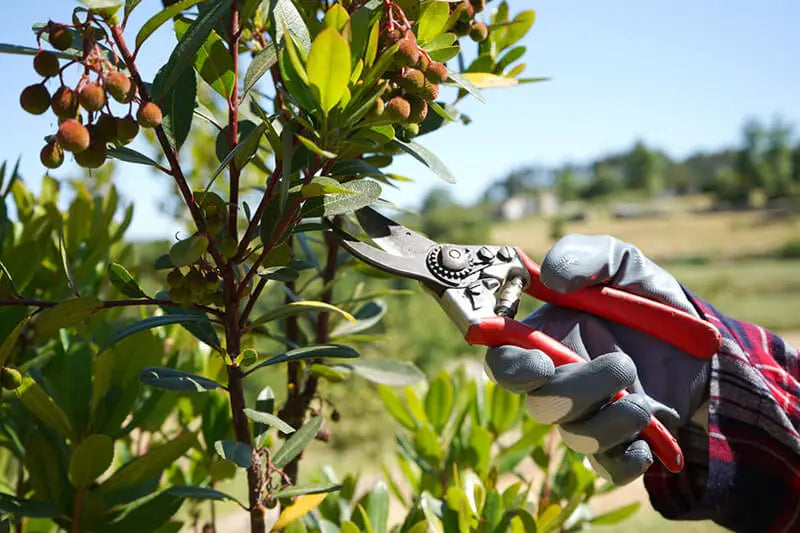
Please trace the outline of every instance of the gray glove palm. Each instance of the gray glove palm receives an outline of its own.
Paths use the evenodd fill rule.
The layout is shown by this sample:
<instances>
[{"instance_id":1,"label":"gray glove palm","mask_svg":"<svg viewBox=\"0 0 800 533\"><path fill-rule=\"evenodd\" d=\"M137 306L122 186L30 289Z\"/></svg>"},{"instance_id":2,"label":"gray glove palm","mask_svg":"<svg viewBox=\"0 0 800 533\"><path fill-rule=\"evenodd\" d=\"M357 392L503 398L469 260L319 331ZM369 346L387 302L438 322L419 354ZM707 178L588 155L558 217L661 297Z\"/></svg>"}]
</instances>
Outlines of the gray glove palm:
<instances>
[{"instance_id":1,"label":"gray glove palm","mask_svg":"<svg viewBox=\"0 0 800 533\"><path fill-rule=\"evenodd\" d=\"M630 482L644 472L653 462L652 450L637 435L648 423L652 412L674 433L689 420L703 402L707 393L710 362L693 357L659 340L638 331L584 312L545 305L523 321L562 342L587 360L588 364L572 364L554 368L551 360L543 352L508 346L489 348L485 360L487 372L499 385L514 391L528 393L528 407L534 418L542 422L557 424L566 444L576 451L587 454L598 473L617 484ZM571 235L562 239L550 250L542 263L541 279L550 289L564 293L590 285L604 284L664 303L697 316L696 310L677 281L633 246L608 236ZM614 394L625 387L633 394L613 403L606 403Z\"/></svg>"}]
</instances>

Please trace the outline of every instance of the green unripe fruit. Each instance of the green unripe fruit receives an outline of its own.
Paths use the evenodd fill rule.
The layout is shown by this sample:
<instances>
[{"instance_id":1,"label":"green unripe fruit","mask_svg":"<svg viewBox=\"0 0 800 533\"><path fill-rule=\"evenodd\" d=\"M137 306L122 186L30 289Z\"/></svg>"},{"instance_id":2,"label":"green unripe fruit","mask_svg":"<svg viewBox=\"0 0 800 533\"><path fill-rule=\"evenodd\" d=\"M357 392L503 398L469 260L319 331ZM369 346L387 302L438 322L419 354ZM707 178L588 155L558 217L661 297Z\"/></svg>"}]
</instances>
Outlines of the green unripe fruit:
<instances>
[{"instance_id":1,"label":"green unripe fruit","mask_svg":"<svg viewBox=\"0 0 800 533\"><path fill-rule=\"evenodd\" d=\"M50 30L48 39L53 48L62 51L71 47L73 43L73 35L68 29L62 26L57 26Z\"/></svg>"},{"instance_id":2,"label":"green unripe fruit","mask_svg":"<svg viewBox=\"0 0 800 533\"><path fill-rule=\"evenodd\" d=\"M406 67L415 65L418 61L420 55L419 48L416 43L408 38L406 37L399 40L399 46L394 58L395 65L399 67Z\"/></svg>"},{"instance_id":3,"label":"green unripe fruit","mask_svg":"<svg viewBox=\"0 0 800 533\"><path fill-rule=\"evenodd\" d=\"M191 292L193 296L199 296L205 292L205 283L203 275L196 269L190 270L185 279L185 286L187 286Z\"/></svg>"},{"instance_id":4,"label":"green unripe fruit","mask_svg":"<svg viewBox=\"0 0 800 533\"><path fill-rule=\"evenodd\" d=\"M420 94L423 98L431 102L437 99L439 95L439 86L427 80Z\"/></svg>"},{"instance_id":5,"label":"green unripe fruit","mask_svg":"<svg viewBox=\"0 0 800 533\"><path fill-rule=\"evenodd\" d=\"M471 39L476 42L480 42L485 40L488 36L488 28L485 23L479 22L474 22L471 27L469 34Z\"/></svg>"},{"instance_id":6,"label":"green unripe fruit","mask_svg":"<svg viewBox=\"0 0 800 533\"><path fill-rule=\"evenodd\" d=\"M219 284L219 278L216 273L212 272L208 272L204 275L205 291L211 293L215 292Z\"/></svg>"},{"instance_id":7,"label":"green unripe fruit","mask_svg":"<svg viewBox=\"0 0 800 533\"><path fill-rule=\"evenodd\" d=\"M414 123L420 123L426 118L428 111L428 104L423 98L413 95L409 95L408 100L410 107L409 122Z\"/></svg>"},{"instance_id":8,"label":"green unripe fruit","mask_svg":"<svg viewBox=\"0 0 800 533\"><path fill-rule=\"evenodd\" d=\"M64 159L63 150L59 144L53 140L45 145L40 152L40 162L46 167L51 169L58 168L63 163Z\"/></svg>"},{"instance_id":9,"label":"green unripe fruit","mask_svg":"<svg viewBox=\"0 0 800 533\"><path fill-rule=\"evenodd\" d=\"M56 91L53 96L51 103L51 107L56 116L63 119L75 118L78 110L78 99L76 94L71 88L64 86L60 86Z\"/></svg>"},{"instance_id":10,"label":"green unripe fruit","mask_svg":"<svg viewBox=\"0 0 800 533\"><path fill-rule=\"evenodd\" d=\"M375 102L366 116L369 119L376 119L380 118L383 114L385 108L385 104L381 98L377 98Z\"/></svg>"},{"instance_id":11,"label":"green unripe fruit","mask_svg":"<svg viewBox=\"0 0 800 533\"><path fill-rule=\"evenodd\" d=\"M102 166L105 161L107 154L107 149L105 143L96 139L92 139L87 149L75 154L75 160L80 166L93 169Z\"/></svg>"},{"instance_id":12,"label":"green unripe fruit","mask_svg":"<svg viewBox=\"0 0 800 533\"><path fill-rule=\"evenodd\" d=\"M116 139L117 135L117 119L111 115L105 114L101 114L94 124L91 132L92 136L104 142L110 142Z\"/></svg>"},{"instance_id":13,"label":"green unripe fruit","mask_svg":"<svg viewBox=\"0 0 800 533\"><path fill-rule=\"evenodd\" d=\"M212 303L217 306L220 307L224 307L225 303L224 294L220 289L211 296Z\"/></svg>"},{"instance_id":14,"label":"green unripe fruit","mask_svg":"<svg viewBox=\"0 0 800 533\"><path fill-rule=\"evenodd\" d=\"M419 60L417 64L417 68L424 73L428 68L431 62L429 58L424 54L420 53L420 55Z\"/></svg>"},{"instance_id":15,"label":"green unripe fruit","mask_svg":"<svg viewBox=\"0 0 800 533\"><path fill-rule=\"evenodd\" d=\"M175 267L187 266L192 264L199 260L206 251L208 246L208 240L205 236L199 235L194 235L186 239L176 242L171 248L169 252L170 261Z\"/></svg>"},{"instance_id":16,"label":"green unripe fruit","mask_svg":"<svg viewBox=\"0 0 800 533\"><path fill-rule=\"evenodd\" d=\"M39 115L45 112L50 105L50 95L45 85L37 84L26 87L20 94L20 106L27 112L35 115Z\"/></svg>"},{"instance_id":17,"label":"green unripe fruit","mask_svg":"<svg viewBox=\"0 0 800 533\"><path fill-rule=\"evenodd\" d=\"M116 120L116 139L122 144L128 144L135 138L139 131L139 126L135 119L130 115Z\"/></svg>"},{"instance_id":18,"label":"green unripe fruit","mask_svg":"<svg viewBox=\"0 0 800 533\"><path fill-rule=\"evenodd\" d=\"M410 106L407 100L400 96L395 96L389 100L385 107L384 113L389 120L396 122L400 122L408 120L410 113Z\"/></svg>"},{"instance_id":19,"label":"green unripe fruit","mask_svg":"<svg viewBox=\"0 0 800 533\"><path fill-rule=\"evenodd\" d=\"M425 81L425 76L422 71L412 68L407 68L403 73L397 83L406 91L415 93L419 91L423 88Z\"/></svg>"},{"instance_id":20,"label":"green unripe fruit","mask_svg":"<svg viewBox=\"0 0 800 533\"><path fill-rule=\"evenodd\" d=\"M75 119L67 119L60 125L56 135L56 139L63 149L75 153L79 153L89 148L91 139L88 129Z\"/></svg>"},{"instance_id":21,"label":"green unripe fruit","mask_svg":"<svg viewBox=\"0 0 800 533\"><path fill-rule=\"evenodd\" d=\"M419 134L420 128L418 124L412 123L404 126L404 133L407 139L411 139Z\"/></svg>"},{"instance_id":22,"label":"green unripe fruit","mask_svg":"<svg viewBox=\"0 0 800 533\"><path fill-rule=\"evenodd\" d=\"M93 83L86 83L80 90L78 95L79 103L88 111L92 112L99 111L106 104L106 98L105 91L99 84Z\"/></svg>"},{"instance_id":23,"label":"green unripe fruit","mask_svg":"<svg viewBox=\"0 0 800 533\"><path fill-rule=\"evenodd\" d=\"M118 71L114 71L105 75L104 80L105 87L109 94L117 101L121 103L126 103L130 102L135 94L135 90L132 85L130 78Z\"/></svg>"},{"instance_id":24,"label":"green unripe fruit","mask_svg":"<svg viewBox=\"0 0 800 533\"><path fill-rule=\"evenodd\" d=\"M445 82L448 78L448 74L446 66L443 63L432 61L425 70L425 76L430 83L439 84Z\"/></svg>"},{"instance_id":25,"label":"green unripe fruit","mask_svg":"<svg viewBox=\"0 0 800 533\"><path fill-rule=\"evenodd\" d=\"M13 368L3 367L0 371L0 383L2 387L8 390L15 390L23 383L23 377L19 370Z\"/></svg>"},{"instance_id":26,"label":"green unripe fruit","mask_svg":"<svg viewBox=\"0 0 800 533\"><path fill-rule=\"evenodd\" d=\"M159 106L152 102L147 102L140 106L137 113L137 119L140 125L145 128L154 128L160 125L162 121L162 112Z\"/></svg>"},{"instance_id":27,"label":"green unripe fruit","mask_svg":"<svg viewBox=\"0 0 800 533\"><path fill-rule=\"evenodd\" d=\"M236 253L238 246L237 242L234 238L230 236L225 236L220 244L220 251L223 256L227 259L231 259Z\"/></svg>"},{"instance_id":28,"label":"green unripe fruit","mask_svg":"<svg viewBox=\"0 0 800 533\"><path fill-rule=\"evenodd\" d=\"M166 279L168 285L172 288L178 288L184 286L184 277L179 269L175 268L168 273Z\"/></svg>"},{"instance_id":29,"label":"green unripe fruit","mask_svg":"<svg viewBox=\"0 0 800 533\"><path fill-rule=\"evenodd\" d=\"M169 296L170 300L180 304L185 304L192 303L192 295L190 290L186 287L177 287L169 289Z\"/></svg>"},{"instance_id":30,"label":"green unripe fruit","mask_svg":"<svg viewBox=\"0 0 800 533\"><path fill-rule=\"evenodd\" d=\"M34 57L33 63L34 69L39 75L46 78L58 75L59 71L59 62L57 56L51 52L45 51L39 51Z\"/></svg>"},{"instance_id":31,"label":"green unripe fruit","mask_svg":"<svg viewBox=\"0 0 800 533\"><path fill-rule=\"evenodd\" d=\"M214 234L218 233L222 228L224 224L224 220L221 215L217 214L216 216L208 217L206 220L206 226L209 233Z\"/></svg>"},{"instance_id":32,"label":"green unripe fruit","mask_svg":"<svg viewBox=\"0 0 800 533\"><path fill-rule=\"evenodd\" d=\"M204 292L198 295L197 296L197 303L201 305L209 305L213 303L213 293Z\"/></svg>"}]
</instances>

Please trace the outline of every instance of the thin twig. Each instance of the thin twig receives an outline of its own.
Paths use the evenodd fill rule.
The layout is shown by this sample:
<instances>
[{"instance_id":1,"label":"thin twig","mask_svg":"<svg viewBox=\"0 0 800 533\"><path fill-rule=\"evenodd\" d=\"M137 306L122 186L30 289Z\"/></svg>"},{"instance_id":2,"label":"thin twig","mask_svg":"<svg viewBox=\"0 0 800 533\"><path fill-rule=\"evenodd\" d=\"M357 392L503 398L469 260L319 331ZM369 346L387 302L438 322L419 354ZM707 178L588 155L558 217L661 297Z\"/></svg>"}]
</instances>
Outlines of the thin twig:
<instances>
[{"instance_id":1,"label":"thin twig","mask_svg":"<svg viewBox=\"0 0 800 533\"><path fill-rule=\"evenodd\" d=\"M170 307L187 307L203 311L216 316L224 316L221 310L198 304L182 304L166 299L145 298L143 299L105 300L95 309L104 309L148 305L156 305ZM7 306L19 306L36 307L42 309L54 307L63 302L46 300L19 298L12 299L0 300L0 307Z\"/></svg>"}]
</instances>

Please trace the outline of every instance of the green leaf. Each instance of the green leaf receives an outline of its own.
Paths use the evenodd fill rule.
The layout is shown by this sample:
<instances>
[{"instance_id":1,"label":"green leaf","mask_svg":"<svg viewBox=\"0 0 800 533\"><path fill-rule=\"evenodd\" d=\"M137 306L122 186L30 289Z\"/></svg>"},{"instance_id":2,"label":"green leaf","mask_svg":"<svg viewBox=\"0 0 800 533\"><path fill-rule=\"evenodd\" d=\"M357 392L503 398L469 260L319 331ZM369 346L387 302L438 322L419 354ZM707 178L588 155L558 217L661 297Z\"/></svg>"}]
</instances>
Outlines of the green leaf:
<instances>
[{"instance_id":1,"label":"green leaf","mask_svg":"<svg viewBox=\"0 0 800 533\"><path fill-rule=\"evenodd\" d=\"M147 165L155 167L159 167L158 163L157 163L147 156L127 147L121 146L117 147L108 148L107 153L109 156L118 160L138 164Z\"/></svg>"},{"instance_id":2,"label":"green leaf","mask_svg":"<svg viewBox=\"0 0 800 533\"><path fill-rule=\"evenodd\" d=\"M259 413L273 414L275 409L275 399L274 392L270 386L265 386L259 393L256 399L255 407L255 411ZM263 447L269 426L256 420L253 425L253 431L254 441L257 447Z\"/></svg>"},{"instance_id":3,"label":"green leaf","mask_svg":"<svg viewBox=\"0 0 800 533\"><path fill-rule=\"evenodd\" d=\"M146 318L127 325L115 331L102 347L99 351L103 351L125 338L138 332L158 327L176 324L184 324L192 322L208 322L208 317L204 314L165 314L167 315L155 316Z\"/></svg>"},{"instance_id":4,"label":"green leaf","mask_svg":"<svg viewBox=\"0 0 800 533\"><path fill-rule=\"evenodd\" d=\"M36 316L36 325L38 334L42 337L46 337L56 333L59 329L76 324L90 317L94 311L102 306L102 302L95 297L91 296L68 299L53 307L44 310Z\"/></svg>"},{"instance_id":5,"label":"green leaf","mask_svg":"<svg viewBox=\"0 0 800 533\"><path fill-rule=\"evenodd\" d=\"M425 376L419 369L410 362L387 359L366 359L364 360L353 361L342 365L356 374L372 382L386 385L395 386L409 385L424 380Z\"/></svg>"},{"instance_id":6,"label":"green leaf","mask_svg":"<svg viewBox=\"0 0 800 533\"><path fill-rule=\"evenodd\" d=\"M468 72L463 74L463 78L471 83L477 88L481 89L486 88L496 88L511 87L517 85L518 81L513 77L514 73L509 73L508 77L485 72Z\"/></svg>"},{"instance_id":7,"label":"green leaf","mask_svg":"<svg viewBox=\"0 0 800 533\"><path fill-rule=\"evenodd\" d=\"M492 393L490 421L490 425L495 433L499 435L511 428L519 411L521 401L520 395L508 391L496 385Z\"/></svg>"},{"instance_id":8,"label":"green leaf","mask_svg":"<svg viewBox=\"0 0 800 533\"><path fill-rule=\"evenodd\" d=\"M310 198L324 195L325 194L356 194L352 191L342 186L338 180L325 176L318 176L313 178L311 182L301 187L300 191L303 198Z\"/></svg>"},{"instance_id":9,"label":"green leaf","mask_svg":"<svg viewBox=\"0 0 800 533\"><path fill-rule=\"evenodd\" d=\"M415 430L418 425L409 414L407 409L396 392L387 386L383 385L378 385L378 394L387 410L401 425L410 430Z\"/></svg>"},{"instance_id":10,"label":"green leaf","mask_svg":"<svg viewBox=\"0 0 800 533\"><path fill-rule=\"evenodd\" d=\"M72 437L73 431L69 418L53 399L39 384L29 377L24 377L22 385L15 390L17 396L26 409L47 426L68 438Z\"/></svg>"},{"instance_id":11,"label":"green leaf","mask_svg":"<svg viewBox=\"0 0 800 533\"><path fill-rule=\"evenodd\" d=\"M0 366L4 365L8 359L19 338L30 319L30 317L26 316L19 322L3 341L0 345Z\"/></svg>"},{"instance_id":12,"label":"green leaf","mask_svg":"<svg viewBox=\"0 0 800 533\"><path fill-rule=\"evenodd\" d=\"M189 315L197 318L196 320L180 322L181 326L192 334L199 340L206 344L219 350L220 348L220 340L213 325L203 311L187 308L172 306L160 306L166 315L171 315L184 316ZM155 297L161 299L169 297L167 291L161 291Z\"/></svg>"},{"instance_id":13,"label":"green leaf","mask_svg":"<svg viewBox=\"0 0 800 533\"><path fill-rule=\"evenodd\" d=\"M316 494L327 493L337 491L342 488L342 484L324 483L316 483L307 485L294 486L277 491L272 495L273 499L290 498L307 494Z\"/></svg>"},{"instance_id":14,"label":"green leaf","mask_svg":"<svg viewBox=\"0 0 800 533\"><path fill-rule=\"evenodd\" d=\"M232 0L211 0L208 8L188 28L173 51L165 68L167 73L165 80L158 93L154 94L153 98L157 101L175 84L184 72L194 61L200 49L208 37L214 26L230 6Z\"/></svg>"},{"instance_id":15,"label":"green leaf","mask_svg":"<svg viewBox=\"0 0 800 533\"><path fill-rule=\"evenodd\" d=\"M530 10L520 12L516 15L511 23L505 28L507 28L502 37L502 41L498 43L502 48L506 48L512 45L521 39L531 28L535 21L535 11Z\"/></svg>"},{"instance_id":16,"label":"green leaf","mask_svg":"<svg viewBox=\"0 0 800 533\"><path fill-rule=\"evenodd\" d=\"M275 267L260 268L258 271L258 275L263 278L284 282L293 281L297 279L299 275L298 271L287 266L273 266Z\"/></svg>"},{"instance_id":17,"label":"green leaf","mask_svg":"<svg viewBox=\"0 0 800 533\"><path fill-rule=\"evenodd\" d=\"M344 94L347 87L351 71L349 43L333 28L326 28L316 36L311 47L306 65L308 76L309 86L326 114L338 104Z\"/></svg>"},{"instance_id":18,"label":"green leaf","mask_svg":"<svg viewBox=\"0 0 800 533\"><path fill-rule=\"evenodd\" d=\"M25 55L34 56L39 53L39 49L30 47L23 46L4 43L0 43L0 53L4 53L18 55ZM78 52L66 52L52 51L56 56L63 59L74 59L79 57Z\"/></svg>"},{"instance_id":19,"label":"green leaf","mask_svg":"<svg viewBox=\"0 0 800 533\"><path fill-rule=\"evenodd\" d=\"M221 385L215 381L201 376L174 369L163 367L148 367L141 370L139 377L140 382L151 387L169 391L190 392L207 392L221 387Z\"/></svg>"},{"instance_id":20,"label":"green leaf","mask_svg":"<svg viewBox=\"0 0 800 533\"><path fill-rule=\"evenodd\" d=\"M169 493L184 498L207 500L226 501L230 501L235 503L244 508L246 508L236 498L221 491L206 487L194 486L173 486L165 491Z\"/></svg>"},{"instance_id":21,"label":"green leaf","mask_svg":"<svg viewBox=\"0 0 800 533\"><path fill-rule=\"evenodd\" d=\"M617 508L613 510L596 516L590 520L590 523L597 525L609 525L618 523L628 518L637 512L641 506L641 502L636 502Z\"/></svg>"},{"instance_id":22,"label":"green leaf","mask_svg":"<svg viewBox=\"0 0 800 533\"><path fill-rule=\"evenodd\" d=\"M247 94L249 91L269 69L277 63L278 59L277 51L275 45L270 42L259 52L253 58L248 68L244 77L243 88L243 96Z\"/></svg>"},{"instance_id":23,"label":"green leaf","mask_svg":"<svg viewBox=\"0 0 800 533\"><path fill-rule=\"evenodd\" d=\"M202 78L219 94L228 99L234 90L235 80L233 69L233 60L225 43L213 28L198 50L194 63L195 68ZM180 38L188 30L189 24L185 19L179 19L174 22L176 33Z\"/></svg>"},{"instance_id":24,"label":"green leaf","mask_svg":"<svg viewBox=\"0 0 800 533\"><path fill-rule=\"evenodd\" d=\"M180 149L188 136L194 116L197 92L197 79L194 69L190 68L185 69L179 78L175 81L173 86L165 89L165 85L171 64L167 63L158 72L154 80L152 90L153 98L160 102L163 116L162 127L170 142L175 148Z\"/></svg>"},{"instance_id":25,"label":"green leaf","mask_svg":"<svg viewBox=\"0 0 800 533\"><path fill-rule=\"evenodd\" d=\"M202 235L196 234L185 239L178 241L172 245L169 252L170 262L177 267L190 265L199 260L206 251L208 246L208 238Z\"/></svg>"},{"instance_id":26,"label":"green leaf","mask_svg":"<svg viewBox=\"0 0 800 533\"><path fill-rule=\"evenodd\" d=\"M251 156L256 151L260 137L265 132L267 125L262 123L250 131L245 139L238 142L236 146L231 150L227 154L222 160L218 168L212 175L206 188L208 189L235 157L238 166L242 166L242 163Z\"/></svg>"},{"instance_id":27,"label":"green leaf","mask_svg":"<svg viewBox=\"0 0 800 533\"><path fill-rule=\"evenodd\" d=\"M94 434L88 436L78 444L72 452L69 463L69 479L73 486L79 489L85 488L101 475L111 466L114 455L114 443L110 436L100 434Z\"/></svg>"},{"instance_id":28,"label":"green leaf","mask_svg":"<svg viewBox=\"0 0 800 533\"><path fill-rule=\"evenodd\" d=\"M297 38L307 54L311 47L311 40L309 31L302 17L295 6L293 0L278 0L273 10L273 15L275 22L275 42L279 43L284 36L284 28Z\"/></svg>"},{"instance_id":29,"label":"green leaf","mask_svg":"<svg viewBox=\"0 0 800 533\"><path fill-rule=\"evenodd\" d=\"M101 490L106 494L123 489L136 486L145 481L161 474L190 448L196 443L196 435L188 431L184 431L163 445L153 447L144 455L135 458L116 471L108 480L101 484Z\"/></svg>"},{"instance_id":30,"label":"green leaf","mask_svg":"<svg viewBox=\"0 0 800 533\"><path fill-rule=\"evenodd\" d=\"M330 336L332 338L348 336L364 331L372 327L380 321L386 313L388 309L387 304L381 300L374 300L367 303L357 310L354 314L355 321L351 323L341 323L331 331Z\"/></svg>"},{"instance_id":31,"label":"green leaf","mask_svg":"<svg viewBox=\"0 0 800 533\"><path fill-rule=\"evenodd\" d=\"M300 454L316 435L322 427L323 421L322 417L318 416L313 418L294 433L272 457L272 461L275 467L280 468L284 467Z\"/></svg>"},{"instance_id":32,"label":"green leaf","mask_svg":"<svg viewBox=\"0 0 800 533\"><path fill-rule=\"evenodd\" d=\"M101 529L105 531L112 531L116 533L138 533L142 531L156 531L163 533L162 527L173 517L177 514L184 500L181 498L166 491L161 491L138 500L124 507L121 515L111 522L106 522ZM148 492L156 490L157 487L148 488Z\"/></svg>"},{"instance_id":33,"label":"green leaf","mask_svg":"<svg viewBox=\"0 0 800 533\"><path fill-rule=\"evenodd\" d=\"M347 10L341 4L333 4L326 13L323 20L324 26L335 29L335 30L340 33L350 19L350 16Z\"/></svg>"},{"instance_id":34,"label":"green leaf","mask_svg":"<svg viewBox=\"0 0 800 533\"><path fill-rule=\"evenodd\" d=\"M485 502L481 513L482 517L485 521L486 527L486 531L493 532L502 519L503 509L503 502L500 494L496 489L492 489L487 493Z\"/></svg>"},{"instance_id":35,"label":"green leaf","mask_svg":"<svg viewBox=\"0 0 800 533\"><path fill-rule=\"evenodd\" d=\"M252 325L258 325L285 318L290 316L312 312L333 312L341 315L351 322L355 322L355 318L347 312L335 306L325 302L309 300L304 300L297 302L293 302L279 306L264 314L254 320Z\"/></svg>"},{"instance_id":36,"label":"green leaf","mask_svg":"<svg viewBox=\"0 0 800 533\"><path fill-rule=\"evenodd\" d=\"M27 500L18 498L10 494L0 492L0 511L19 517L42 518L53 518L59 515L58 510L55 505L49 502L34 500Z\"/></svg>"},{"instance_id":37,"label":"green leaf","mask_svg":"<svg viewBox=\"0 0 800 533\"><path fill-rule=\"evenodd\" d=\"M108 267L108 275L111 282L121 293L132 298L139 298L146 297L145 294L131 275L123 266L116 263L110 263Z\"/></svg>"},{"instance_id":38,"label":"green leaf","mask_svg":"<svg viewBox=\"0 0 800 533\"><path fill-rule=\"evenodd\" d=\"M366 499L366 508L369 521L375 533L386 533L388 529L389 503L389 497L387 485L382 480L374 485Z\"/></svg>"},{"instance_id":39,"label":"green leaf","mask_svg":"<svg viewBox=\"0 0 800 533\"><path fill-rule=\"evenodd\" d=\"M381 187L375 181L364 179L341 184L342 187L348 189L352 193L344 194L331 194L310 199L302 206L302 217L313 217L332 216L351 212L374 203L380 197Z\"/></svg>"},{"instance_id":40,"label":"green leaf","mask_svg":"<svg viewBox=\"0 0 800 533\"><path fill-rule=\"evenodd\" d=\"M422 42L426 42L435 38L445 31L449 16L449 5L445 2L434 2L429 4L420 17L418 22L417 39Z\"/></svg>"},{"instance_id":41,"label":"green leaf","mask_svg":"<svg viewBox=\"0 0 800 533\"><path fill-rule=\"evenodd\" d=\"M505 512L501 521L495 530L496 531L510 531L511 523L514 518L518 518L521 523L525 533L537 533L538 529L537 522L535 518L530 513L523 509L513 509Z\"/></svg>"},{"instance_id":42,"label":"green leaf","mask_svg":"<svg viewBox=\"0 0 800 533\"><path fill-rule=\"evenodd\" d=\"M317 145L314 141L303 136L298 134L296 134L297 139L307 148L314 153L321 156L329 159L333 159L337 157L337 154L323 149Z\"/></svg>"},{"instance_id":43,"label":"green leaf","mask_svg":"<svg viewBox=\"0 0 800 533\"><path fill-rule=\"evenodd\" d=\"M164 23L190 7L204 0L181 0L164 9L149 19L140 29L135 38L135 43L137 48L141 46L144 41Z\"/></svg>"},{"instance_id":44,"label":"green leaf","mask_svg":"<svg viewBox=\"0 0 800 533\"><path fill-rule=\"evenodd\" d=\"M308 370L309 375L327 380L332 383L338 383L344 381L347 376L343 373L330 367L330 366L323 364L311 364Z\"/></svg>"},{"instance_id":45,"label":"green leaf","mask_svg":"<svg viewBox=\"0 0 800 533\"><path fill-rule=\"evenodd\" d=\"M295 432L295 429L290 425L275 415L265 412L261 412L253 409L245 408L243 411L246 416L255 422L266 425L275 427L285 434L289 434Z\"/></svg>"},{"instance_id":46,"label":"green leaf","mask_svg":"<svg viewBox=\"0 0 800 533\"><path fill-rule=\"evenodd\" d=\"M359 354L352 348L348 346L333 344L328 344L324 345L311 346L298 348L282 353L267 360L254 367L250 372L259 368L290 361L309 359L316 359L325 357L342 358L358 358Z\"/></svg>"},{"instance_id":47,"label":"green leaf","mask_svg":"<svg viewBox=\"0 0 800 533\"><path fill-rule=\"evenodd\" d=\"M448 69L448 80L465 90L479 101L485 104L485 99L479 89L470 81L460 74Z\"/></svg>"},{"instance_id":48,"label":"green leaf","mask_svg":"<svg viewBox=\"0 0 800 533\"><path fill-rule=\"evenodd\" d=\"M218 455L223 458L231 461L240 467L247 468L252 464L252 457L253 451L252 447L244 443L233 441L221 440L214 443L214 447Z\"/></svg>"},{"instance_id":49,"label":"green leaf","mask_svg":"<svg viewBox=\"0 0 800 533\"><path fill-rule=\"evenodd\" d=\"M441 372L430 384L424 400L425 410L428 419L437 431L441 431L451 416L454 403L454 392L453 385L446 372Z\"/></svg>"},{"instance_id":50,"label":"green leaf","mask_svg":"<svg viewBox=\"0 0 800 533\"><path fill-rule=\"evenodd\" d=\"M438 157L426 148L413 141L406 142L396 139L393 142L398 144L401 148L430 169L445 181L452 184L456 183L456 178Z\"/></svg>"}]
</instances>

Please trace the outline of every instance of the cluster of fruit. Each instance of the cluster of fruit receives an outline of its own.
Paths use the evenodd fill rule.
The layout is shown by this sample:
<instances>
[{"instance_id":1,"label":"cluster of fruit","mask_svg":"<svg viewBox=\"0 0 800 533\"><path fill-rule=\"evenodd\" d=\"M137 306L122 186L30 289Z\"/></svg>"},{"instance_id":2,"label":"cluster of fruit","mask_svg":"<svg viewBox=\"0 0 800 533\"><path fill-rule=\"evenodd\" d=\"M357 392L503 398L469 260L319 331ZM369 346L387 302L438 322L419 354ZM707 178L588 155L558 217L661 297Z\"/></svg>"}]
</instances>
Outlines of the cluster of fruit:
<instances>
[{"instance_id":1,"label":"cluster of fruit","mask_svg":"<svg viewBox=\"0 0 800 533\"><path fill-rule=\"evenodd\" d=\"M387 73L389 88L383 98L377 100L367 118L373 120L383 119L403 124L404 136L410 138L419 134L420 123L427 117L429 104L435 101L439 94L439 85L448 80L448 71L443 63L432 60L428 53L419 46L410 24L402 10L392 1L386 3L386 14L382 25L381 46L383 51L397 44L397 50L394 57L393 70ZM486 0L462 0L462 2L450 4L451 31L457 35L470 35L473 40L482 41L488 36L488 28L484 23L474 20L475 14L484 9Z\"/></svg>"},{"instance_id":2,"label":"cluster of fruit","mask_svg":"<svg viewBox=\"0 0 800 533\"><path fill-rule=\"evenodd\" d=\"M167 280L169 287L169 296L171 300L179 304L198 303L202 305L215 305L220 307L224 306L224 295L220 283L220 279L216 272L206 265L205 272L201 265L191 265L185 275L179 268L175 268L168 273Z\"/></svg>"},{"instance_id":3,"label":"cluster of fruit","mask_svg":"<svg viewBox=\"0 0 800 533\"><path fill-rule=\"evenodd\" d=\"M74 59L62 66L56 53L41 49L41 38L44 33L53 48L62 51L73 48L74 38L71 28L50 22L39 34L40 50L35 54L33 62L34 70L44 78L43 82L25 87L20 96L20 105L27 112L38 115L50 108L59 119L59 127L55 135L50 138L39 154L43 165L49 168L57 168L63 163L65 150L73 153L77 164L87 168L98 168L106 160L108 144L122 145L130 143L138 134L140 126L150 128L160 125L162 120L162 111L157 104L137 99L136 87L130 78L106 59L96 41L102 30L87 24L76 28L84 41L82 57ZM84 71L74 89L64 84L63 71L72 64L81 65ZM123 117L113 117L108 96L119 103L128 104L128 113ZM45 84L51 78L58 78L60 85L51 96ZM132 113L132 104L138 101L139 105L135 119ZM87 112L85 125L80 109Z\"/></svg>"}]
</instances>

